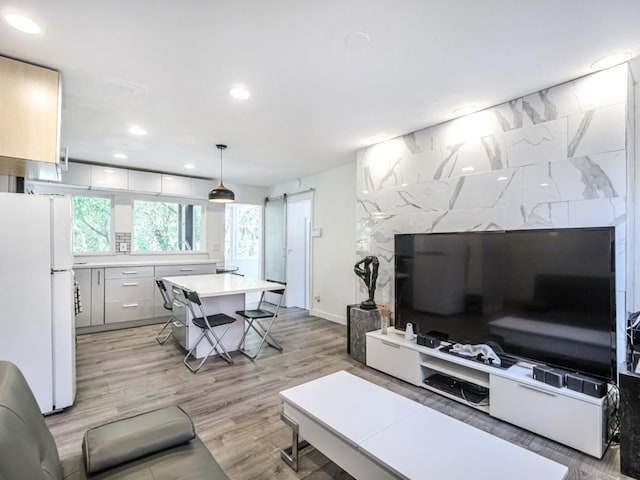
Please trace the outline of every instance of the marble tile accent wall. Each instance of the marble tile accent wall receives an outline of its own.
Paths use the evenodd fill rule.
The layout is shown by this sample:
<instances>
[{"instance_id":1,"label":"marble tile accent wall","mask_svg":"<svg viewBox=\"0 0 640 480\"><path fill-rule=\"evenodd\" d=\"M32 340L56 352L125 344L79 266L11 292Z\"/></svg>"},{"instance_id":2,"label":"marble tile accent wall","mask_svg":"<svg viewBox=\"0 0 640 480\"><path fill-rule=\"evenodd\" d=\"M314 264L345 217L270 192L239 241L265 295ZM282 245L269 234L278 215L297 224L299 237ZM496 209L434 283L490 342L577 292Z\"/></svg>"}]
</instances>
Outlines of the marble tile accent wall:
<instances>
[{"instance_id":1,"label":"marble tile accent wall","mask_svg":"<svg viewBox=\"0 0 640 480\"><path fill-rule=\"evenodd\" d=\"M394 233L439 232L593 226L616 226L618 338L624 344L625 287L626 137L627 65L621 65L454 120L405 135L358 151L357 155L356 256L377 255L381 260L376 301L393 304L393 275ZM365 294L364 286L360 284L357 298Z\"/></svg>"}]
</instances>

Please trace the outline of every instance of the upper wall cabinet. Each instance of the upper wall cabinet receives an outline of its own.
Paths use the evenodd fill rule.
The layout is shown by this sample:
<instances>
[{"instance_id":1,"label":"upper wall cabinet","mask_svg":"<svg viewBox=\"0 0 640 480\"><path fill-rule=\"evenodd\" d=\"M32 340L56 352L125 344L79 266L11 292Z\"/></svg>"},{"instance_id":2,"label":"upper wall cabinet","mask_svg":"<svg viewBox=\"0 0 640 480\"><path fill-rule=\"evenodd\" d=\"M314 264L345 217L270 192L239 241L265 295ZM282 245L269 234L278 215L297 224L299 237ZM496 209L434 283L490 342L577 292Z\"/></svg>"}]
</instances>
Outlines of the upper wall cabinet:
<instances>
[{"instance_id":1,"label":"upper wall cabinet","mask_svg":"<svg viewBox=\"0 0 640 480\"><path fill-rule=\"evenodd\" d=\"M62 172L61 182L66 185L81 186L88 188L91 184L91 166L86 164L74 163L69 163L68 170Z\"/></svg>"},{"instance_id":2,"label":"upper wall cabinet","mask_svg":"<svg viewBox=\"0 0 640 480\"><path fill-rule=\"evenodd\" d=\"M4 173L24 176L25 160L55 163L59 162L60 114L60 75L56 71L0 56L0 158L0 173Z\"/></svg>"},{"instance_id":3,"label":"upper wall cabinet","mask_svg":"<svg viewBox=\"0 0 640 480\"><path fill-rule=\"evenodd\" d=\"M161 175L156 173L133 170L128 170L128 188L132 191L146 193L160 193L162 184L161 181Z\"/></svg>"},{"instance_id":4,"label":"upper wall cabinet","mask_svg":"<svg viewBox=\"0 0 640 480\"><path fill-rule=\"evenodd\" d=\"M162 193L180 196L190 197L192 194L192 178L172 175L162 175Z\"/></svg>"},{"instance_id":5,"label":"upper wall cabinet","mask_svg":"<svg viewBox=\"0 0 640 480\"><path fill-rule=\"evenodd\" d=\"M97 189L128 189L128 170L103 166L99 166L91 165L91 186Z\"/></svg>"},{"instance_id":6,"label":"upper wall cabinet","mask_svg":"<svg viewBox=\"0 0 640 480\"><path fill-rule=\"evenodd\" d=\"M209 191L216 186L217 186L218 182L213 180L208 180L193 178L192 181L192 196L196 198L203 199L207 199Z\"/></svg>"}]
</instances>

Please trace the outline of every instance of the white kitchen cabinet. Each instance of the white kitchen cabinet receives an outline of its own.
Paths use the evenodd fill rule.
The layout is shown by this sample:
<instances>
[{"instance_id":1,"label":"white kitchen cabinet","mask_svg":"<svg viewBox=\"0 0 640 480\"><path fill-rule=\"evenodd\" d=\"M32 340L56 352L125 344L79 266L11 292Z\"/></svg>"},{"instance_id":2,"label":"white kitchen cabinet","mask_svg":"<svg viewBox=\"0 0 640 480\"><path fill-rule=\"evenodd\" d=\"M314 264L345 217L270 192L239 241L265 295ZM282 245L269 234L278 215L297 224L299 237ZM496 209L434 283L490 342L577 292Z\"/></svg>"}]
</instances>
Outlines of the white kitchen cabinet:
<instances>
[{"instance_id":1,"label":"white kitchen cabinet","mask_svg":"<svg viewBox=\"0 0 640 480\"><path fill-rule=\"evenodd\" d=\"M91 326L104 325L104 311L105 289L105 268L91 268Z\"/></svg>"},{"instance_id":2,"label":"white kitchen cabinet","mask_svg":"<svg viewBox=\"0 0 640 480\"><path fill-rule=\"evenodd\" d=\"M69 167L67 171L62 171L61 178L61 183L66 185L83 186L88 188L91 184L91 166L86 164L74 163L69 163Z\"/></svg>"},{"instance_id":3,"label":"white kitchen cabinet","mask_svg":"<svg viewBox=\"0 0 640 480\"><path fill-rule=\"evenodd\" d=\"M82 313L76 316L75 326L79 328L102 325L104 324L104 289L105 281L103 268L75 268L74 273L75 280L79 283L81 301L83 309Z\"/></svg>"},{"instance_id":4,"label":"white kitchen cabinet","mask_svg":"<svg viewBox=\"0 0 640 480\"><path fill-rule=\"evenodd\" d=\"M161 175L157 173L132 170L128 170L128 187L130 191L145 193L160 193L162 190L162 186Z\"/></svg>"},{"instance_id":5,"label":"white kitchen cabinet","mask_svg":"<svg viewBox=\"0 0 640 480\"><path fill-rule=\"evenodd\" d=\"M208 194L210 190L217 186L217 182L213 180L208 180L193 178L192 181L192 197L200 199L208 199Z\"/></svg>"},{"instance_id":6,"label":"white kitchen cabinet","mask_svg":"<svg viewBox=\"0 0 640 480\"><path fill-rule=\"evenodd\" d=\"M192 178L173 175L162 175L162 193L179 196L190 197L192 194Z\"/></svg>"},{"instance_id":7,"label":"white kitchen cabinet","mask_svg":"<svg viewBox=\"0 0 640 480\"><path fill-rule=\"evenodd\" d=\"M145 319L154 317L154 266L141 266L139 267L111 267L105 269L106 276L105 291L105 324L109 324L128 321Z\"/></svg>"},{"instance_id":8,"label":"white kitchen cabinet","mask_svg":"<svg viewBox=\"0 0 640 480\"><path fill-rule=\"evenodd\" d=\"M91 165L91 186L100 189L121 189L126 190L128 187L128 171L129 170L104 166L99 166Z\"/></svg>"},{"instance_id":9,"label":"white kitchen cabinet","mask_svg":"<svg viewBox=\"0 0 640 480\"><path fill-rule=\"evenodd\" d=\"M366 340L366 364L371 367L377 369L414 385L418 386L422 386L422 375L420 365L420 356L419 352L402 344L402 342L394 340L392 337L385 339L367 335Z\"/></svg>"},{"instance_id":10,"label":"white kitchen cabinet","mask_svg":"<svg viewBox=\"0 0 640 480\"><path fill-rule=\"evenodd\" d=\"M92 288L91 269L76 269L74 272L74 278L79 284L79 289L82 307L83 309L82 313L76 315L75 322L76 327L86 327L91 325L91 311L92 301L91 292Z\"/></svg>"}]
</instances>

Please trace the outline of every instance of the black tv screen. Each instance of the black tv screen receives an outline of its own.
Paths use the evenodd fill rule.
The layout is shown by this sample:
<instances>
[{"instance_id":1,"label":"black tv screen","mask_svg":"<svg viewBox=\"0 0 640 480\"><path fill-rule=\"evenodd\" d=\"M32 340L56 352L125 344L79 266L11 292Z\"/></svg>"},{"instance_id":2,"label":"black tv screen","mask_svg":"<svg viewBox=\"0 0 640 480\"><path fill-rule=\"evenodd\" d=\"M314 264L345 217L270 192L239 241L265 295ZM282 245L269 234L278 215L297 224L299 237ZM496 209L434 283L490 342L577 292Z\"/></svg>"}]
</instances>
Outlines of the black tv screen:
<instances>
[{"instance_id":1,"label":"black tv screen","mask_svg":"<svg viewBox=\"0 0 640 480\"><path fill-rule=\"evenodd\" d=\"M395 327L403 330L409 321L422 334L432 334L455 342L477 344L495 341L507 354L545 364L614 381L616 374L616 339L614 227L581 228L433 234L395 234Z\"/></svg>"}]
</instances>

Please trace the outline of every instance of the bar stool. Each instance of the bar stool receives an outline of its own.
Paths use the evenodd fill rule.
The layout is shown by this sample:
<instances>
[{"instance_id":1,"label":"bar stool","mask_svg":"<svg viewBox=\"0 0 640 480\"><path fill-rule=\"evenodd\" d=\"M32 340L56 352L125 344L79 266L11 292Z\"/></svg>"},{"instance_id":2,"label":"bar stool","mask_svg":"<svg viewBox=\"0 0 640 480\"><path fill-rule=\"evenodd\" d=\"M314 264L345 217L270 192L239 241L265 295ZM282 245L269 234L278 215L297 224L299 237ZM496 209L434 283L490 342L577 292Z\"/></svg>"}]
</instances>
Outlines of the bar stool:
<instances>
[{"instance_id":1,"label":"bar stool","mask_svg":"<svg viewBox=\"0 0 640 480\"><path fill-rule=\"evenodd\" d=\"M194 373L198 372L208 358L216 351L225 360L230 364L234 363L221 341L233 322L237 321L234 317L221 313L210 315L206 315L201 301L197 292L183 289L184 296L188 303L192 316L192 323L203 331L192 347L188 352L183 361L187 368ZM195 368L190 365L189 361L189 357L194 354L200 342L205 338L211 346L209 351ZM214 330L214 327L218 327L225 325L227 326L219 337ZM200 315L195 312L194 304L199 309Z\"/></svg>"},{"instance_id":2,"label":"bar stool","mask_svg":"<svg viewBox=\"0 0 640 480\"><path fill-rule=\"evenodd\" d=\"M238 350L252 360L258 356L265 342L272 347L281 352L283 348L270 334L271 328L275 320L278 315L285 291L286 283L273 280L266 281L276 283L283 285L285 288L269 291L278 296L278 302L273 311L262 308L264 302L265 292L263 291L257 308L248 310L236 311L236 314L241 316L247 320L247 325L238 346ZM261 339L258 347L255 353L250 353L244 346L247 335L252 328L257 333ZM266 326L261 322L266 319L270 319Z\"/></svg>"},{"instance_id":3,"label":"bar stool","mask_svg":"<svg viewBox=\"0 0 640 480\"><path fill-rule=\"evenodd\" d=\"M164 283L161 279L155 279L155 282L160 292L163 302L163 308L171 312L172 312L172 301L168 294L167 289ZM172 336L173 332L171 331L163 337L162 335L165 329L171 324L174 319L172 314L162 327L161 329L155 337L157 342L162 345Z\"/></svg>"}]
</instances>

